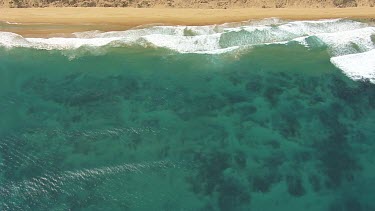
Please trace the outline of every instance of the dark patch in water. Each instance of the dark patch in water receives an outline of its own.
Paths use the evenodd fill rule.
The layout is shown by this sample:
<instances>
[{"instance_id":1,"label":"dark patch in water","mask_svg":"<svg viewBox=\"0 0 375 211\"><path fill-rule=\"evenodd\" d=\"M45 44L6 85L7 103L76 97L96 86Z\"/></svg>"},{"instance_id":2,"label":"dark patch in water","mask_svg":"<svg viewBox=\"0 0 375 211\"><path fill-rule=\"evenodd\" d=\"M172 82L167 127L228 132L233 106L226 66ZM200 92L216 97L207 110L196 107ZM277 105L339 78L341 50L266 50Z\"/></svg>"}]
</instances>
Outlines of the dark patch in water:
<instances>
[{"instance_id":1,"label":"dark patch in water","mask_svg":"<svg viewBox=\"0 0 375 211\"><path fill-rule=\"evenodd\" d=\"M374 202L367 199L373 197L374 191L368 188L360 192L361 187L373 187L373 181L368 181L371 175L363 175L371 169L374 130L375 86L368 81L355 82L350 80L330 64L326 52L290 46L271 46L254 50L251 54L229 62L220 56L194 55L139 55L133 52L125 55L112 54L69 61L61 57L41 51L31 51L35 57L43 55L39 60L5 55L0 61L5 66L0 69L2 78L1 103L6 105L6 109L1 111L0 144L0 205L9 205L11 210L96 209L130 210L134 209L177 210L278 210L293 208L311 210L322 209L328 197L338 198L325 209L338 210L372 210ZM44 175L62 175L66 173L71 176L62 179L55 191L51 188L41 194L25 196L27 188L17 184L45 176L47 186L54 182L55 177ZM163 170L163 165L159 165L147 171L131 165L127 166L133 172L128 174L111 167L124 164L141 163L146 167L156 160L167 160L176 163L176 168ZM255 207L264 202L258 201L260 196L276 202L263 205L268 207ZM285 194L291 200L281 202L274 197L278 194ZM345 190L352 190L357 197L342 196ZM20 71L20 63L27 67L27 72ZM41 65L44 56L49 58L45 65ZM13 183L18 189L6 188ZM111 66L105 72L102 66ZM51 71L52 65L57 71ZM8 68L13 71L3 71Z\"/></svg>"},{"instance_id":2,"label":"dark patch in water","mask_svg":"<svg viewBox=\"0 0 375 211\"><path fill-rule=\"evenodd\" d=\"M289 175L286 177L286 181L288 186L288 192L293 196L300 197L298 196L303 196L306 192L305 188L303 187L303 183L301 177L296 175Z\"/></svg>"}]
</instances>

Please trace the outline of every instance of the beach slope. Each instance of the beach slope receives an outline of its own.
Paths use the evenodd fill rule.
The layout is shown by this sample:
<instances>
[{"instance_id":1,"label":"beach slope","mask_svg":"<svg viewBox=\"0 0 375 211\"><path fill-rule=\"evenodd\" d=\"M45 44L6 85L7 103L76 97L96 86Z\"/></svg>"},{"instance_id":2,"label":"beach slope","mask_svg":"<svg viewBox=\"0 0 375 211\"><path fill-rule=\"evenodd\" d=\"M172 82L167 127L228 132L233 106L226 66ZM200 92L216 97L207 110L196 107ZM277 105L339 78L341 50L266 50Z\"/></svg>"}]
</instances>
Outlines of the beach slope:
<instances>
[{"instance_id":1,"label":"beach slope","mask_svg":"<svg viewBox=\"0 0 375 211\"><path fill-rule=\"evenodd\" d=\"M263 8L223 9L181 9L159 8L0 8L0 21L13 23L26 24L43 24L78 25L111 25L123 28L128 28L148 24L189 25L198 25L219 24L229 22L236 22L254 19L260 19L273 17L296 20L301 19L307 20L316 19L341 18L364 19L371 19L375 18L375 8L369 7L355 7L351 8L322 8L318 9L306 8Z\"/></svg>"}]
</instances>

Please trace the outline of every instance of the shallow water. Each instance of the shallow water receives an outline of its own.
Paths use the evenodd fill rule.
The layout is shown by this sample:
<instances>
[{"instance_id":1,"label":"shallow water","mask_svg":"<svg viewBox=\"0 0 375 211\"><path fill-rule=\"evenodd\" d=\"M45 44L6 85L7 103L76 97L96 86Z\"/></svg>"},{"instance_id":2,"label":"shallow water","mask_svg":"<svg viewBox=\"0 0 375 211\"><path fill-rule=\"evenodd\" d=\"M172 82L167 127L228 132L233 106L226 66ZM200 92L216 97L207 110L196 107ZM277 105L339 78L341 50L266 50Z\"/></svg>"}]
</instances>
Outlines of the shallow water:
<instances>
[{"instance_id":1,"label":"shallow water","mask_svg":"<svg viewBox=\"0 0 375 211\"><path fill-rule=\"evenodd\" d=\"M333 54L326 45L308 48L296 42L256 46L245 50L221 54L178 53L167 49L136 46L74 49L70 50L46 50L21 47L0 49L0 210L265 210L346 210L375 210L375 167L375 85L368 80L353 81L329 61Z\"/></svg>"}]
</instances>

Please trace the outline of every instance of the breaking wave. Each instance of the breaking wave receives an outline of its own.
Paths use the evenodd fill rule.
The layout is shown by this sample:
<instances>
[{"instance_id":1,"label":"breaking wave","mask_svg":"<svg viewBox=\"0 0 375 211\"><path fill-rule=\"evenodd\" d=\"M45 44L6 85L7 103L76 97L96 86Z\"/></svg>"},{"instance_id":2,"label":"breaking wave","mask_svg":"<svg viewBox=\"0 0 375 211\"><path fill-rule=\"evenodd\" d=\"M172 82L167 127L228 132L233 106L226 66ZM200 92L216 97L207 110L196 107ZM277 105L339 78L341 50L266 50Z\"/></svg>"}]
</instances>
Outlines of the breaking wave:
<instances>
[{"instance_id":1,"label":"breaking wave","mask_svg":"<svg viewBox=\"0 0 375 211\"><path fill-rule=\"evenodd\" d=\"M147 48L163 48L179 53L214 54L221 54L262 45L277 44L287 44L291 42L296 42L309 48L326 48L332 57L331 62L353 79L368 79L374 83L375 67L373 63L375 44L375 27L369 24L345 19L335 19L312 21L288 21L272 18L259 21L250 21L238 23L229 23L220 25L198 26L155 26L144 28L137 28L124 31L117 31L107 32L93 31L73 33L73 37L69 38L56 37L52 38L27 38L11 32L0 32L0 46L7 48L31 48L49 50L72 50L85 47L94 48L107 46L112 47L140 46ZM354 65L360 61L362 65Z\"/></svg>"}]
</instances>

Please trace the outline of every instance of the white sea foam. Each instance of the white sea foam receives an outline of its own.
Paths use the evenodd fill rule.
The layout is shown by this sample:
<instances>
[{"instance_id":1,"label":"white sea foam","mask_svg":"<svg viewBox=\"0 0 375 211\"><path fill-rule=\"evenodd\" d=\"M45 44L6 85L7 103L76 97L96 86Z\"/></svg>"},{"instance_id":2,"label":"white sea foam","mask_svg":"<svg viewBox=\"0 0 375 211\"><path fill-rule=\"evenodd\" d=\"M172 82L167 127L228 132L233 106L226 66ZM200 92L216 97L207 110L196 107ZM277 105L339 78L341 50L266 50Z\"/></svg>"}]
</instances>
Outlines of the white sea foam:
<instances>
[{"instance_id":1,"label":"white sea foam","mask_svg":"<svg viewBox=\"0 0 375 211\"><path fill-rule=\"evenodd\" d=\"M8 32L0 32L0 46L3 46L8 48L17 47L29 47L30 45L30 44L26 39L19 35L14 33Z\"/></svg>"},{"instance_id":2,"label":"white sea foam","mask_svg":"<svg viewBox=\"0 0 375 211\"><path fill-rule=\"evenodd\" d=\"M25 38L19 35L8 32L0 32L0 46L7 48L21 47L50 50L70 50L85 47L90 47L97 48L105 46L119 47L133 45L148 47L165 48L180 53L215 54L227 53L239 49L247 49L252 46L258 45L281 44L286 44L292 41L297 42L309 48L323 47L327 47L331 55L335 57L366 52L375 49L374 39L375 33L375 28L365 23L342 19L336 19L312 21L286 21L275 18L271 18L258 21L246 21L238 23L230 23L219 25L197 26L153 26L141 28L136 28L124 31L117 31L107 32L93 31L73 33L74 38L64 38L60 37L50 38ZM337 59L332 59L332 63L341 68L338 64ZM360 55L349 57L354 59L363 58Z\"/></svg>"},{"instance_id":3,"label":"white sea foam","mask_svg":"<svg viewBox=\"0 0 375 211\"><path fill-rule=\"evenodd\" d=\"M339 68L349 77L355 80L368 79L373 83L375 83L375 49L366 52L335 57L332 57L331 60L332 63Z\"/></svg>"},{"instance_id":4,"label":"white sea foam","mask_svg":"<svg viewBox=\"0 0 375 211\"><path fill-rule=\"evenodd\" d=\"M113 38L95 38L91 39L69 38L51 38L47 39L39 38L27 38L25 39L31 43L31 47L33 47L41 49L56 49L60 50L71 49L80 48L78 47L87 46L98 47L107 45L113 41L117 40Z\"/></svg>"},{"instance_id":5,"label":"white sea foam","mask_svg":"<svg viewBox=\"0 0 375 211\"><path fill-rule=\"evenodd\" d=\"M17 25L21 23L13 22L5 21L6 24L13 25Z\"/></svg>"},{"instance_id":6,"label":"white sea foam","mask_svg":"<svg viewBox=\"0 0 375 211\"><path fill-rule=\"evenodd\" d=\"M332 33L327 33L317 34L316 36L328 46L331 50L331 54L335 56L357 53L368 51L374 49L375 45L370 37L375 33L375 27L367 27L364 28L347 31Z\"/></svg>"},{"instance_id":7,"label":"white sea foam","mask_svg":"<svg viewBox=\"0 0 375 211\"><path fill-rule=\"evenodd\" d=\"M154 35L148 35L144 37L145 40L151 43L156 46L171 49L183 53L197 52L208 51L212 51L220 49L219 42L220 36L219 34L209 35L188 36L184 36L168 35L152 34Z\"/></svg>"},{"instance_id":8,"label":"white sea foam","mask_svg":"<svg viewBox=\"0 0 375 211\"><path fill-rule=\"evenodd\" d=\"M257 21L252 21L237 23L231 23L219 25L199 26L153 26L145 28L139 28L123 31L102 32L98 31L93 31L74 33L75 38L24 38L16 34L5 32L0 32L0 45L8 48L17 47L23 47L52 50L51 49L63 50L79 48L84 46L99 47L109 45L113 45L117 46L123 44L129 45L146 42L152 46L166 48L182 53L200 53L204 52L209 53L227 52L228 49L235 49L242 46L257 45L275 43L286 42L306 36L310 36L322 34L320 38L330 41L330 36L333 38L335 33L349 31L366 28L366 24L353 21L340 19L313 21L299 21L287 22L274 18Z\"/></svg>"}]
</instances>

